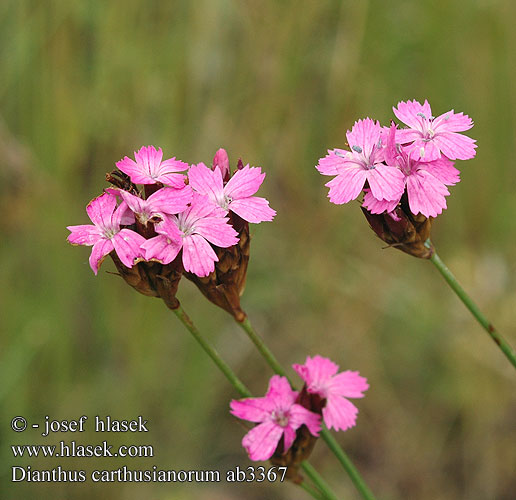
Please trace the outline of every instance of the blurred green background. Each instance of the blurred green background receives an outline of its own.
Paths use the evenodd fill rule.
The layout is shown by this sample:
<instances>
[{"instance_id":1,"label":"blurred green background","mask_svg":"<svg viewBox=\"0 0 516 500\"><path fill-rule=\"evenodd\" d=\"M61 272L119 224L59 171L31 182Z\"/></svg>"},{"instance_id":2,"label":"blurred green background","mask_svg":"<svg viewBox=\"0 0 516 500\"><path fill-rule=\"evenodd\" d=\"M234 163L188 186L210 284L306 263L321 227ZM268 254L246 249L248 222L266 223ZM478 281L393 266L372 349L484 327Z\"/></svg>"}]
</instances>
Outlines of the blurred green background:
<instances>
[{"instance_id":1,"label":"blurred green background","mask_svg":"<svg viewBox=\"0 0 516 500\"><path fill-rule=\"evenodd\" d=\"M442 257L513 346L516 342L516 171L514 167L516 99L514 3L494 0L417 2L343 1L134 1L5 0L0 3L0 199L1 218L0 313L0 497L7 499L282 499L309 498L291 484L130 484L10 483L10 465L29 465L36 469L110 468L219 469L251 465L239 442L245 431L227 411L230 399L238 396L163 303L137 294L112 274L114 266L107 260L97 278L88 267L89 249L68 246L66 225L89 223L83 207L105 187L104 176L120 158L147 144L163 147L166 157L175 156L190 163L209 162L219 147L227 148L233 166L238 158L264 168L268 175L260 192L278 212L275 222L253 227L252 255L243 306L278 358L288 366L318 352L368 377L371 388L359 405L358 426L336 436L380 499L515 499L516 486L516 395L514 370L445 284L431 264L387 248L371 233L356 203L338 207L327 202L326 180L313 167L328 148L344 147L346 130L359 118L369 116L388 124L397 101L428 98L436 115L453 108L471 115L476 125L468 134L478 140L478 157L459 166L463 181L452 189L447 211L434 223L433 239ZM13 459L10 443L52 443L62 439L95 444L107 438L90 430L93 416L108 414L121 419L142 415L150 421L148 435L109 435L111 444L154 444L153 459ZM207 302L190 282L182 281L178 297L191 316L257 396L264 393L270 372L230 317ZM88 432L41 438L32 428L19 435L10 430L10 421L16 414L41 423L45 414L61 420L83 416L90 416ZM319 442L311 459L342 498L358 499L357 493L325 446Z\"/></svg>"}]
</instances>

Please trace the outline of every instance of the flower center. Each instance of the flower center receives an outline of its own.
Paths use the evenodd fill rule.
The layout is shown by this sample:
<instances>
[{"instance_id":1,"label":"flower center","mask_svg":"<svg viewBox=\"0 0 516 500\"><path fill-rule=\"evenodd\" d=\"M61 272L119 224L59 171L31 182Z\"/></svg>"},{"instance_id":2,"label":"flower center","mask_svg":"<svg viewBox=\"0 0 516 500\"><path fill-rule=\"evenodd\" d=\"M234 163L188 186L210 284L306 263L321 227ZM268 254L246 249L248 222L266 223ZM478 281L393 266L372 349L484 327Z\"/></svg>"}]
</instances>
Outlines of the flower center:
<instances>
[{"instance_id":1,"label":"flower center","mask_svg":"<svg viewBox=\"0 0 516 500\"><path fill-rule=\"evenodd\" d=\"M110 239L114 237L120 230L121 229L113 228L104 228L104 230L103 232L106 239Z\"/></svg>"},{"instance_id":2,"label":"flower center","mask_svg":"<svg viewBox=\"0 0 516 500\"><path fill-rule=\"evenodd\" d=\"M229 205L233 200L230 196L226 195L224 195L224 199L222 204L222 208L225 210L229 210Z\"/></svg>"},{"instance_id":3,"label":"flower center","mask_svg":"<svg viewBox=\"0 0 516 500\"><path fill-rule=\"evenodd\" d=\"M273 411L272 413L272 417L275 422L276 423L280 426L285 428L288 424L289 420L288 415L286 415L283 411L279 410L277 411Z\"/></svg>"},{"instance_id":4,"label":"flower center","mask_svg":"<svg viewBox=\"0 0 516 500\"><path fill-rule=\"evenodd\" d=\"M430 117L428 118L421 112L416 114L418 115L417 116L421 117L421 124L422 128L421 131L423 136L423 140L425 141L429 141L435 136L435 132L432 128L434 117Z\"/></svg>"}]
</instances>

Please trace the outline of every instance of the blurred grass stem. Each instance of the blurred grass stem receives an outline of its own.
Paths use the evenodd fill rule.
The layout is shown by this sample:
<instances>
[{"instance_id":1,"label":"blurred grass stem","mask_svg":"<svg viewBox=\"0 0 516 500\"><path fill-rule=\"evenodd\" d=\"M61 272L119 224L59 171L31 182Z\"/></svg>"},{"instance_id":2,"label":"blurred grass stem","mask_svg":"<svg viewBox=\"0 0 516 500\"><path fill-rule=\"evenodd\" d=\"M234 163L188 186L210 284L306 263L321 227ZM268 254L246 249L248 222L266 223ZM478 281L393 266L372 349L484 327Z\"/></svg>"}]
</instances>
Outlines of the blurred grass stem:
<instances>
[{"instance_id":1,"label":"blurred grass stem","mask_svg":"<svg viewBox=\"0 0 516 500\"><path fill-rule=\"evenodd\" d=\"M462 287L446 265L443 262L435 251L430 259L452 289L479 323L487 332L502 351L510 362L516 369L516 353L510 345L501 334L497 331L493 325L483 314L475 303Z\"/></svg>"},{"instance_id":2,"label":"blurred grass stem","mask_svg":"<svg viewBox=\"0 0 516 500\"><path fill-rule=\"evenodd\" d=\"M207 342L181 306L173 310L174 313L192 335L202 348L214 362L241 396L246 397L252 397L252 394L224 360L220 356L218 352ZM324 499L329 500L338 500L338 497L334 494L329 486L326 482L312 466L306 460L300 465L306 474L319 489L321 493L315 490L304 482L299 485L312 496L318 500Z\"/></svg>"},{"instance_id":3,"label":"blurred grass stem","mask_svg":"<svg viewBox=\"0 0 516 500\"><path fill-rule=\"evenodd\" d=\"M374 500L375 498L358 471L344 451L335 439L327 429L323 428L321 431L321 436L327 445L337 458L350 477L355 486L365 500ZM237 322L246 333L275 373L287 377L292 387L296 389L286 374L286 372L266 345L258 334L254 329L248 317L242 322Z\"/></svg>"}]
</instances>

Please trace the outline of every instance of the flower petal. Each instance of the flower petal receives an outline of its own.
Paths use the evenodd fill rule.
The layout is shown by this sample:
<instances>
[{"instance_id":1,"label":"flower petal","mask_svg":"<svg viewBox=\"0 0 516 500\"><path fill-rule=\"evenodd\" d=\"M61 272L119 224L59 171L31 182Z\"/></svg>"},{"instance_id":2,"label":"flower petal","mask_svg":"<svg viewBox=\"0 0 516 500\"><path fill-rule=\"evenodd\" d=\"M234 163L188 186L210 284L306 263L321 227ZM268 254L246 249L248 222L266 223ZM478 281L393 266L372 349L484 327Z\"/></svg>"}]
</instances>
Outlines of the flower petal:
<instances>
[{"instance_id":1,"label":"flower petal","mask_svg":"<svg viewBox=\"0 0 516 500\"><path fill-rule=\"evenodd\" d=\"M332 150L328 150L328 154L323 158L319 159L319 163L316 167L319 172L324 175L338 175L341 171L347 167L353 167L354 163L350 164L349 160L353 157L352 153L348 151L340 149L336 149Z\"/></svg>"},{"instance_id":2,"label":"flower petal","mask_svg":"<svg viewBox=\"0 0 516 500\"><path fill-rule=\"evenodd\" d=\"M460 180L460 171L453 166L453 162L443 157L441 159L426 163L420 163L420 169L424 169L441 182L446 185L453 185L457 184Z\"/></svg>"},{"instance_id":3,"label":"flower petal","mask_svg":"<svg viewBox=\"0 0 516 500\"><path fill-rule=\"evenodd\" d=\"M305 382L309 386L322 386L327 384L331 378L337 373L339 366L329 359L318 355L313 357L307 356L305 363L302 365L296 364L292 365L294 369Z\"/></svg>"},{"instance_id":4,"label":"flower petal","mask_svg":"<svg viewBox=\"0 0 516 500\"><path fill-rule=\"evenodd\" d=\"M101 239L96 242L93 246L92 251L89 258L89 263L92 270L97 275L99 267L106 256L112 251L114 247L112 241L108 239Z\"/></svg>"},{"instance_id":5,"label":"flower petal","mask_svg":"<svg viewBox=\"0 0 516 500\"><path fill-rule=\"evenodd\" d=\"M287 378L279 375L274 375L269 382L268 390L265 397L270 399L276 407L288 411L296 399L298 393L291 388Z\"/></svg>"},{"instance_id":6,"label":"flower petal","mask_svg":"<svg viewBox=\"0 0 516 500\"><path fill-rule=\"evenodd\" d=\"M210 199L218 204L223 203L224 199L223 186L223 177L220 169L210 170L203 162L190 167L188 174L190 184L194 190L201 194L209 196Z\"/></svg>"},{"instance_id":7,"label":"flower petal","mask_svg":"<svg viewBox=\"0 0 516 500\"><path fill-rule=\"evenodd\" d=\"M417 113L422 113L428 120L432 116L431 107L426 99L422 106L418 101L414 100L413 101L399 102L397 108L393 107L393 111L396 117L401 121L412 128L420 131L422 130L421 117Z\"/></svg>"},{"instance_id":8,"label":"flower petal","mask_svg":"<svg viewBox=\"0 0 516 500\"><path fill-rule=\"evenodd\" d=\"M441 211L446 208L446 203L445 196L449 195L449 192L445 185L425 170L421 170L411 174L407 179L407 191L410 210L415 215L421 213L426 217L435 217L443 212Z\"/></svg>"},{"instance_id":9,"label":"flower petal","mask_svg":"<svg viewBox=\"0 0 516 500\"><path fill-rule=\"evenodd\" d=\"M368 118L362 120L358 120L353 126L351 131L348 131L346 135L347 137L348 143L353 150L354 146L362 149L366 158L369 157L373 149L379 142L381 134L381 128L380 123Z\"/></svg>"},{"instance_id":10,"label":"flower petal","mask_svg":"<svg viewBox=\"0 0 516 500\"><path fill-rule=\"evenodd\" d=\"M328 197L333 204L343 204L355 199L360 195L365 183L368 172L359 166L354 166L354 167L344 169L332 180L325 184L329 189Z\"/></svg>"},{"instance_id":11,"label":"flower petal","mask_svg":"<svg viewBox=\"0 0 516 500\"><path fill-rule=\"evenodd\" d=\"M250 167L247 165L242 169L236 171L224 188L224 194L234 200L248 197L254 195L262 184L266 174L261 172L261 167Z\"/></svg>"},{"instance_id":12,"label":"flower petal","mask_svg":"<svg viewBox=\"0 0 516 500\"><path fill-rule=\"evenodd\" d=\"M229 219L228 218L206 217L195 222L194 231L210 242L219 247L226 248L235 245L239 240L237 231L228 223Z\"/></svg>"},{"instance_id":13,"label":"flower petal","mask_svg":"<svg viewBox=\"0 0 516 500\"><path fill-rule=\"evenodd\" d=\"M348 370L335 375L332 379L328 387L329 393L346 397L355 398L360 398L364 397L364 393L369 387L369 385L366 378L359 375L359 372Z\"/></svg>"},{"instance_id":14,"label":"flower petal","mask_svg":"<svg viewBox=\"0 0 516 500\"><path fill-rule=\"evenodd\" d=\"M245 220L252 223L259 223L265 221L272 221L277 212L269 207L269 203L265 198L257 197L249 197L232 201L228 206L229 210L235 213Z\"/></svg>"},{"instance_id":15,"label":"flower petal","mask_svg":"<svg viewBox=\"0 0 516 500\"><path fill-rule=\"evenodd\" d=\"M140 247L144 254L144 257L146 261L154 260L158 261L165 265L173 261L177 256L182 247L182 239L174 240L164 235L159 235L149 239L142 243Z\"/></svg>"},{"instance_id":16,"label":"flower petal","mask_svg":"<svg viewBox=\"0 0 516 500\"><path fill-rule=\"evenodd\" d=\"M277 447L283 433L283 428L271 421L268 421L257 426L250 430L244 437L242 441L242 445L247 451L251 460L257 461L268 460L273 454Z\"/></svg>"},{"instance_id":17,"label":"flower petal","mask_svg":"<svg viewBox=\"0 0 516 500\"><path fill-rule=\"evenodd\" d=\"M117 168L124 173L128 175L133 183L137 184L141 184L154 183L153 179L150 178L148 174L142 171L142 167L133 160L126 156L124 158L116 163Z\"/></svg>"},{"instance_id":18,"label":"flower petal","mask_svg":"<svg viewBox=\"0 0 516 500\"><path fill-rule=\"evenodd\" d=\"M208 276L210 273L214 271L214 263L218 261L218 258L210 244L201 236L197 234L192 234L183 238L183 264L186 271L191 272L200 277Z\"/></svg>"},{"instance_id":19,"label":"flower petal","mask_svg":"<svg viewBox=\"0 0 516 500\"><path fill-rule=\"evenodd\" d=\"M144 237L133 231L128 229L122 229L119 233L115 234L112 239L113 245L116 252L122 263L127 267L131 268L134 264L134 260L142 256L142 253L140 247L145 241Z\"/></svg>"},{"instance_id":20,"label":"flower petal","mask_svg":"<svg viewBox=\"0 0 516 500\"><path fill-rule=\"evenodd\" d=\"M285 454L291 447L296 438L296 430L290 426L290 423L288 426L283 428L283 448L282 453Z\"/></svg>"},{"instance_id":21,"label":"flower petal","mask_svg":"<svg viewBox=\"0 0 516 500\"><path fill-rule=\"evenodd\" d=\"M117 203L116 197L109 193L105 193L90 201L86 208L88 215L93 223L100 228L103 229L110 227L112 215Z\"/></svg>"},{"instance_id":22,"label":"flower petal","mask_svg":"<svg viewBox=\"0 0 516 500\"><path fill-rule=\"evenodd\" d=\"M170 187L165 187L160 189L154 193L146 200L148 205L149 211L154 214L158 213L171 214L169 215L177 214L185 210L192 199L193 194L191 186L186 186L181 189L177 189Z\"/></svg>"},{"instance_id":23,"label":"flower petal","mask_svg":"<svg viewBox=\"0 0 516 500\"><path fill-rule=\"evenodd\" d=\"M97 226L93 225L77 225L73 226L68 226L67 228L72 233L67 237L68 242L74 245L82 245L91 246L101 239L103 239L102 232Z\"/></svg>"},{"instance_id":24,"label":"flower petal","mask_svg":"<svg viewBox=\"0 0 516 500\"><path fill-rule=\"evenodd\" d=\"M235 416L248 421L255 422L265 422L270 416L275 407L273 401L265 397L260 397L258 398L248 398L241 400L232 400L230 404L230 412Z\"/></svg>"},{"instance_id":25,"label":"flower petal","mask_svg":"<svg viewBox=\"0 0 516 500\"><path fill-rule=\"evenodd\" d=\"M135 152L135 158L138 165L141 170L142 174L147 176L152 179L156 178L158 174L158 170L163 156L162 150L160 147L157 151L154 146L144 146L137 152Z\"/></svg>"},{"instance_id":26,"label":"flower petal","mask_svg":"<svg viewBox=\"0 0 516 500\"><path fill-rule=\"evenodd\" d=\"M476 153L475 148L477 147L475 143L477 141L467 136L453 132L446 132L435 136L433 140L438 148L440 149L445 156L451 160L459 159L460 160L465 160L473 158Z\"/></svg>"},{"instance_id":27,"label":"flower petal","mask_svg":"<svg viewBox=\"0 0 516 500\"><path fill-rule=\"evenodd\" d=\"M378 200L388 200L392 201L400 199L405 187L405 176L397 167L393 167L381 164L377 164L375 169L367 170L367 178L372 195Z\"/></svg>"},{"instance_id":28,"label":"flower petal","mask_svg":"<svg viewBox=\"0 0 516 500\"><path fill-rule=\"evenodd\" d=\"M450 132L460 132L468 130L474 126L473 121L469 116L462 113L456 113L452 110L448 112L443 114L436 118L433 122L433 127L436 133L440 133L445 131Z\"/></svg>"},{"instance_id":29,"label":"flower petal","mask_svg":"<svg viewBox=\"0 0 516 500\"><path fill-rule=\"evenodd\" d=\"M401 195L399 199L390 201L386 200L377 200L372 194L368 189L364 197L363 206L373 214L380 214L386 212L390 212L395 209L401 199Z\"/></svg>"},{"instance_id":30,"label":"flower petal","mask_svg":"<svg viewBox=\"0 0 516 500\"><path fill-rule=\"evenodd\" d=\"M337 396L332 396L327 399L326 405L322 410L324 422L329 429L333 428L337 431L342 430L346 430L352 427L356 424L356 419L358 414L358 410L353 404L343 397Z\"/></svg>"},{"instance_id":31,"label":"flower petal","mask_svg":"<svg viewBox=\"0 0 516 500\"><path fill-rule=\"evenodd\" d=\"M319 432L321 429L321 416L309 410L298 404L294 404L290 409L289 414L289 426L296 430L302 425L306 425L312 435L318 436Z\"/></svg>"}]
</instances>

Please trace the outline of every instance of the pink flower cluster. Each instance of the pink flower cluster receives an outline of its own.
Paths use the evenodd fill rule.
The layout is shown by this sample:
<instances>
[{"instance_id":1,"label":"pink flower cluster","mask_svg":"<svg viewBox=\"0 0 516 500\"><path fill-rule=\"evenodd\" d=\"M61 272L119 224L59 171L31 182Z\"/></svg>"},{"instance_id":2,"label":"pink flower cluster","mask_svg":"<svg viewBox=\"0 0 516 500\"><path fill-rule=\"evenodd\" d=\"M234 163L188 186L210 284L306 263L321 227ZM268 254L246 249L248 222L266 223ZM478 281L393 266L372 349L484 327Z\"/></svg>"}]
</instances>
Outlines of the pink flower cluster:
<instances>
[{"instance_id":1,"label":"pink flower cluster","mask_svg":"<svg viewBox=\"0 0 516 500\"><path fill-rule=\"evenodd\" d=\"M398 128L394 123L389 127L384 127L369 118L357 121L347 135L350 151L339 149L329 150L327 156L320 159L317 168L321 174L337 176L327 183L330 201L336 204L343 204L355 199L364 191L363 206L374 214L389 213L395 209L406 192L410 211L415 215L422 214L426 217L437 217L447 205L445 197L450 194L447 187L459 182L459 172L454 166L454 160L466 160L475 157L476 141L460 133L471 128L473 123L469 116L451 111L433 118L430 105L426 99L423 105L415 100L400 103L393 109L395 116L408 128Z\"/></svg>"},{"instance_id":2,"label":"pink flower cluster","mask_svg":"<svg viewBox=\"0 0 516 500\"><path fill-rule=\"evenodd\" d=\"M244 437L242 443L252 460L267 460L274 454L283 436L283 449L279 452L285 454L295 441L297 430L304 424L313 436L318 436L321 426L320 405L309 404L310 399L301 397L303 392L317 396L322 404L322 418L327 427L337 430L347 430L355 425L358 410L347 398L362 398L369 387L367 380L356 372L350 371L338 372L339 366L327 358L316 355L314 358L307 357L305 364L301 365L296 364L292 366L306 384L302 392L293 391L286 377L275 375L270 380L268 390L264 397L233 400L230 405L231 413L239 418L260 424L251 429Z\"/></svg>"},{"instance_id":3,"label":"pink flower cluster","mask_svg":"<svg viewBox=\"0 0 516 500\"><path fill-rule=\"evenodd\" d=\"M71 234L67 238L71 244L93 246L89 261L92 269L96 275L104 258L114 250L124 265L129 268L139 261L155 261L165 264L172 262L181 251L184 269L201 277L210 275L218 258L211 244L225 249L239 243L238 234L230 223L230 211L248 222L256 223L272 220L276 213L269 205L266 199L254 196L266 176L259 167L241 166L231 177L227 152L222 149L216 153L211 170L203 163L191 166L174 158L163 160L162 150L149 145L135 152L135 161L127 157L116 163L118 169L129 177L133 185L140 184L145 186L148 196L144 198L136 188L129 190L110 188L103 194L91 201L86 208L93 225L68 226Z\"/></svg>"}]
</instances>

